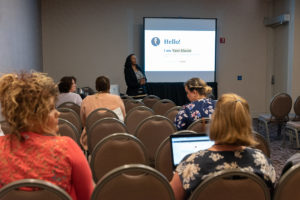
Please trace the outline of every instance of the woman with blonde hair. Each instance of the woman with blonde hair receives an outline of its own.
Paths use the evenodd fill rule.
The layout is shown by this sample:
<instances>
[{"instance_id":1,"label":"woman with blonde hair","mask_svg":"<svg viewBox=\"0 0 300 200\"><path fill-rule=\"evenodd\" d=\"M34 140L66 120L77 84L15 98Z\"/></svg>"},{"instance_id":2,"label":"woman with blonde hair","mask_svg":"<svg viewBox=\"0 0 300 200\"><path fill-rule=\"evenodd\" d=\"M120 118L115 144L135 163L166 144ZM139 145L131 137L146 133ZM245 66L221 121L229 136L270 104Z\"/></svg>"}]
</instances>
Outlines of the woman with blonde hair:
<instances>
[{"instance_id":1,"label":"woman with blonde hair","mask_svg":"<svg viewBox=\"0 0 300 200\"><path fill-rule=\"evenodd\" d=\"M212 88L205 83L206 82L199 78L192 78L185 83L185 89L187 96L187 97L191 103L184 105L177 115L174 122L178 130L182 130L187 129L189 125L198 119L205 118L210 118L212 113L214 112L215 102L211 99L206 97L212 92Z\"/></svg>"},{"instance_id":2,"label":"woman with blonde hair","mask_svg":"<svg viewBox=\"0 0 300 200\"><path fill-rule=\"evenodd\" d=\"M11 128L11 133L0 138L0 188L9 183L17 180L30 178L48 181L59 186L69 193L72 199L89 199L94 187L90 168L84 155L80 148L71 138L58 136L56 134L58 131L58 119L59 113L55 108L55 103L58 93L57 87L51 78L41 73L22 73L20 74L9 74L3 75L0 79L0 100L2 109L2 113Z\"/></svg>"},{"instance_id":3,"label":"woman with blonde hair","mask_svg":"<svg viewBox=\"0 0 300 200\"><path fill-rule=\"evenodd\" d=\"M251 119L249 111L249 106L246 100L235 94L224 94L218 101L214 112L212 116L209 135L211 140L212 140L216 143L207 150L201 150L195 153L186 156L177 167L171 183L171 185L175 194L176 200L181 200L189 197L190 193L206 178L218 174L220 171L228 169L240 169L244 171L253 172L262 178L270 188L273 188L276 176L275 171L270 161L260 150L251 148L256 144L252 133L251 124Z\"/></svg>"}]
</instances>

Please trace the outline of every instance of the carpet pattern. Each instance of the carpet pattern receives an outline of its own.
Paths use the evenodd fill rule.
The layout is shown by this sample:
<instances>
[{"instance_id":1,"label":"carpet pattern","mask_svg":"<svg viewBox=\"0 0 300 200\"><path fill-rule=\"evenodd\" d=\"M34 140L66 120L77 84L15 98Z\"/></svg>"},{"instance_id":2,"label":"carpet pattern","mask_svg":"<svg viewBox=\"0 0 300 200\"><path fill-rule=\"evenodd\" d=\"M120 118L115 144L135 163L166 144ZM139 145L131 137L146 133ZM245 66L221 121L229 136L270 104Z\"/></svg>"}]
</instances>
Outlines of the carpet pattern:
<instances>
[{"instance_id":1,"label":"carpet pattern","mask_svg":"<svg viewBox=\"0 0 300 200\"><path fill-rule=\"evenodd\" d=\"M288 139L286 137L286 141L284 147L283 144L282 146L283 142L282 136L284 132L284 126L281 131L281 136L282 137L278 138L277 133L278 128L276 124L269 124L270 140L271 160L276 172L276 180L278 181L285 163L289 157L290 158L293 154L300 152L300 150L295 148L295 143L290 143ZM258 120L254 118L253 122L253 126L254 130L255 130L261 134L266 137L265 131L262 127L258 127Z\"/></svg>"}]
</instances>

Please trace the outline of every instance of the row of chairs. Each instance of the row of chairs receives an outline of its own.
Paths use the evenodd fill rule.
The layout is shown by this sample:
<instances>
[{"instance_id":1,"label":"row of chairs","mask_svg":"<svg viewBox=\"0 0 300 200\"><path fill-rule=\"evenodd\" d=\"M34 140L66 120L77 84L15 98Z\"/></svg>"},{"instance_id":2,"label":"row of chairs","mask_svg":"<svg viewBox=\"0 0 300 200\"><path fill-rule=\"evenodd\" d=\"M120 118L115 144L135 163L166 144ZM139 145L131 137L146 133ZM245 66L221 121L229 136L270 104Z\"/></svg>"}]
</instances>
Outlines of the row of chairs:
<instances>
[{"instance_id":1,"label":"row of chairs","mask_svg":"<svg viewBox=\"0 0 300 200\"><path fill-rule=\"evenodd\" d=\"M272 195L274 200L298 199L300 195L300 191L297 184L300 180L300 165L295 165L286 172L280 179L275 189L274 193L271 193L265 182L259 177L251 172L247 172L236 169L226 170L222 171L216 175L213 175L205 179L191 194L188 200L199 200L204 199L217 200L221 199L226 200L251 200L255 199L260 200L270 200ZM154 199L159 200L175 200L174 194L167 179L162 176L159 172L154 169L144 165L138 164L132 164L119 167L107 173L97 184L92 195L91 200L108 199L125 199L136 200L143 199L150 200ZM0 199L7 200L23 199L28 200L48 199L55 200L71 200L71 197L63 190L57 186L46 181L31 179L24 179L8 184L0 190ZM32 190L22 190L23 187L30 188L35 188Z\"/></svg>"},{"instance_id":2,"label":"row of chairs","mask_svg":"<svg viewBox=\"0 0 300 200\"><path fill-rule=\"evenodd\" d=\"M93 175L95 183L105 174L109 171L119 166L126 164L132 164L137 163L151 166L155 168L159 171L169 180L171 180L173 173L171 153L171 147L170 140L169 136L164 139L159 145L154 154L153 162L151 163L147 149L146 145L139 138L129 134L125 133L116 133L106 137L99 142L97 144L93 150L91 157L90 165ZM270 149L267 142L265 140L259 133L253 132L254 136L258 144L256 148L260 149L264 153L270 158ZM188 135L197 133L193 131L179 131L172 134Z\"/></svg>"}]
</instances>

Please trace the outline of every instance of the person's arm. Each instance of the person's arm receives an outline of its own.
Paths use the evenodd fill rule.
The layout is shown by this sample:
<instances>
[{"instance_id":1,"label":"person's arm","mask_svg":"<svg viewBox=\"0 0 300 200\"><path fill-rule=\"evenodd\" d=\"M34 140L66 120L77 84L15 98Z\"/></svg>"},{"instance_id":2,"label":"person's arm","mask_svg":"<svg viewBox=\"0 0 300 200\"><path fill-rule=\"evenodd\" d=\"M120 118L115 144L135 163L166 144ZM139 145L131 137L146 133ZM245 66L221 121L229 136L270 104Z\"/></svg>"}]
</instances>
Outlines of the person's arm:
<instances>
[{"instance_id":1,"label":"person's arm","mask_svg":"<svg viewBox=\"0 0 300 200\"><path fill-rule=\"evenodd\" d=\"M88 162L79 146L71 139L66 137L67 140L68 138L68 144L69 150L70 160L72 167L72 172L71 177L72 185L74 186L77 199L80 200L85 200L90 199L91 196L94 189L94 184L91 171Z\"/></svg>"},{"instance_id":2,"label":"person's arm","mask_svg":"<svg viewBox=\"0 0 300 200\"><path fill-rule=\"evenodd\" d=\"M171 186L173 190L175 198L175 200L184 200L185 196L185 191L183 187L182 183L179 176L177 172L176 172L173 177L170 183Z\"/></svg>"},{"instance_id":3,"label":"person's arm","mask_svg":"<svg viewBox=\"0 0 300 200\"><path fill-rule=\"evenodd\" d=\"M125 120L126 114L124 103L122 99L120 98L119 97L119 101L120 107L124 118Z\"/></svg>"},{"instance_id":4,"label":"person's arm","mask_svg":"<svg viewBox=\"0 0 300 200\"><path fill-rule=\"evenodd\" d=\"M85 115L86 115L85 111L86 113L85 106L85 101L82 101L81 104L80 113L80 117L82 124L83 127L85 127L86 119Z\"/></svg>"},{"instance_id":5,"label":"person's arm","mask_svg":"<svg viewBox=\"0 0 300 200\"><path fill-rule=\"evenodd\" d=\"M133 69L131 72L131 70L126 68L124 71L125 75L125 80L128 87L133 88L139 88L140 86L134 73L132 73Z\"/></svg>"},{"instance_id":6,"label":"person's arm","mask_svg":"<svg viewBox=\"0 0 300 200\"><path fill-rule=\"evenodd\" d=\"M178 131L179 130L185 130L187 127L188 119L188 115L186 111L186 108L182 108L178 113L175 118L174 123Z\"/></svg>"},{"instance_id":7,"label":"person's arm","mask_svg":"<svg viewBox=\"0 0 300 200\"><path fill-rule=\"evenodd\" d=\"M76 93L76 98L75 103L80 106L81 106L82 100L81 96L77 94Z\"/></svg>"}]
</instances>

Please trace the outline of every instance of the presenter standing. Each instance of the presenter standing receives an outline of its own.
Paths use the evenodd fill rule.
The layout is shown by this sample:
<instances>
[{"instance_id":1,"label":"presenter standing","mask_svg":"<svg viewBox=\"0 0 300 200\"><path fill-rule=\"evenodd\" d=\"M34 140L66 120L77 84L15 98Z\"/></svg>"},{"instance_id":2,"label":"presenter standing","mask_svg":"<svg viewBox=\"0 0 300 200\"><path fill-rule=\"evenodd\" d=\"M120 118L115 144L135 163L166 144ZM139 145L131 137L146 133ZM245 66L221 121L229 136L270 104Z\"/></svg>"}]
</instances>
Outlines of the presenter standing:
<instances>
[{"instance_id":1,"label":"presenter standing","mask_svg":"<svg viewBox=\"0 0 300 200\"><path fill-rule=\"evenodd\" d=\"M124 71L127 88L126 94L130 96L136 96L146 94L146 78L144 73L141 68L137 65L136 58L137 57L133 54L130 54L126 59Z\"/></svg>"}]
</instances>

